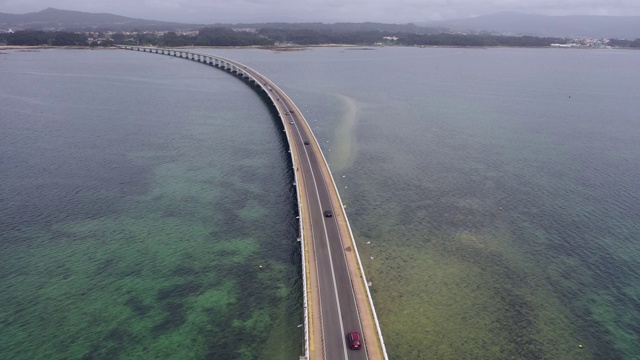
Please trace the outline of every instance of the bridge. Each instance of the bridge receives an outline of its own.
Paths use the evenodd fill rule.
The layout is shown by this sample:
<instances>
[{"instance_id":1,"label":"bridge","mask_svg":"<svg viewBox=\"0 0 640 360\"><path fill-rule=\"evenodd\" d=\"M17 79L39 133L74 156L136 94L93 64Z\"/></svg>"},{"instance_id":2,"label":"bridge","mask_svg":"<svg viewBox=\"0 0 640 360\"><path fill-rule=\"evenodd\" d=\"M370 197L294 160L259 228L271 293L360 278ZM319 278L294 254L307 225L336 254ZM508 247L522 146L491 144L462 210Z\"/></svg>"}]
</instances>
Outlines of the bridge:
<instances>
[{"instance_id":1,"label":"bridge","mask_svg":"<svg viewBox=\"0 0 640 360\"><path fill-rule=\"evenodd\" d=\"M286 136L294 172L298 205L303 274L305 343L301 359L314 360L318 359L333 360L369 360L388 359L377 317L352 232L341 200L324 155L304 116L289 97L274 83L257 71L236 61L214 55L178 49L119 45L118 48L164 55L191 60L223 70L235 75L253 88L279 116ZM358 331L362 338L362 350L351 350L348 338L348 332Z\"/></svg>"}]
</instances>

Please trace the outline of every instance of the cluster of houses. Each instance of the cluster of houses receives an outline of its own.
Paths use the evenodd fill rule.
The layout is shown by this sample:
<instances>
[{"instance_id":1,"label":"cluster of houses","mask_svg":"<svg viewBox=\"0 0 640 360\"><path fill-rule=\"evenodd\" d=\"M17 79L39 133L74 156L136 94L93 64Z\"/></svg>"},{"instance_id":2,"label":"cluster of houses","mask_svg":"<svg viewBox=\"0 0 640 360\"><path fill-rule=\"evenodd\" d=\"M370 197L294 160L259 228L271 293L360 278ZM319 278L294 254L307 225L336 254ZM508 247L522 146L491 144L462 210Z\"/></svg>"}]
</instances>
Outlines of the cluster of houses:
<instances>
[{"instance_id":1,"label":"cluster of houses","mask_svg":"<svg viewBox=\"0 0 640 360\"><path fill-rule=\"evenodd\" d=\"M609 44L609 39L580 38L575 38L565 44L551 44L552 47L572 48L576 48L578 47L582 48L586 47L591 48L602 48L600 49L613 48Z\"/></svg>"}]
</instances>

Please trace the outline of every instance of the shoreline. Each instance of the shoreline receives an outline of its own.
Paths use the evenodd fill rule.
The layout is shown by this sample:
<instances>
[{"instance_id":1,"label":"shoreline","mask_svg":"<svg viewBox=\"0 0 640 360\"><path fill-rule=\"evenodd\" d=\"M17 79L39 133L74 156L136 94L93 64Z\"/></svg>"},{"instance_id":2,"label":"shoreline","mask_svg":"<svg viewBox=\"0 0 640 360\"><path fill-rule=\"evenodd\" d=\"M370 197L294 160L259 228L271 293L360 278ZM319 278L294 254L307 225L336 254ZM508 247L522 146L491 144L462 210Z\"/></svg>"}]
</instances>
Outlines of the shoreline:
<instances>
[{"instance_id":1,"label":"shoreline","mask_svg":"<svg viewBox=\"0 0 640 360\"><path fill-rule=\"evenodd\" d=\"M291 51L304 51L310 48L321 48L325 47L348 48L355 50L374 50L379 48L392 47L415 48L449 48L472 49L508 48L537 49L553 49L576 50L640 50L639 48L621 47L604 49L600 48L582 47L561 48L549 46L466 46L444 45L403 45L381 46L360 45L350 44L321 44L317 45L302 45L280 46L216 46L198 46L166 47L173 49L188 49L199 48L222 49L254 49L278 51L284 52ZM0 51L7 50L19 50L34 51L48 49L67 49L90 50L119 50L114 46L105 47L99 46L94 47L88 46L63 46L41 45L36 46L28 45L0 45ZM153 48L158 46L149 46Z\"/></svg>"}]
</instances>

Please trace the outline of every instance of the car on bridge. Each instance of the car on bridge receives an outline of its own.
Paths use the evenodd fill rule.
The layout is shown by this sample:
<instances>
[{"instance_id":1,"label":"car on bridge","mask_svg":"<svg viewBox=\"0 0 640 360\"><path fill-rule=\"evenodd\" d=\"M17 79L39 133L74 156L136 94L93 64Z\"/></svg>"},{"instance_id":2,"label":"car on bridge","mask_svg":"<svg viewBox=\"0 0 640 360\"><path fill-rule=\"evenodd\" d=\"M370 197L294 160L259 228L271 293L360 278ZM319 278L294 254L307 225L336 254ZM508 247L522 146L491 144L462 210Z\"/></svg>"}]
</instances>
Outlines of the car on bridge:
<instances>
[{"instance_id":1,"label":"car on bridge","mask_svg":"<svg viewBox=\"0 0 640 360\"><path fill-rule=\"evenodd\" d=\"M309 140L305 140L303 141L304 145L309 145L310 144Z\"/></svg>"},{"instance_id":2,"label":"car on bridge","mask_svg":"<svg viewBox=\"0 0 640 360\"><path fill-rule=\"evenodd\" d=\"M361 338L360 333L356 331L353 331L348 333L349 347L353 350L358 350L362 348Z\"/></svg>"},{"instance_id":3,"label":"car on bridge","mask_svg":"<svg viewBox=\"0 0 640 360\"><path fill-rule=\"evenodd\" d=\"M324 212L324 216L327 217L332 217L333 215L331 210L325 210Z\"/></svg>"}]
</instances>

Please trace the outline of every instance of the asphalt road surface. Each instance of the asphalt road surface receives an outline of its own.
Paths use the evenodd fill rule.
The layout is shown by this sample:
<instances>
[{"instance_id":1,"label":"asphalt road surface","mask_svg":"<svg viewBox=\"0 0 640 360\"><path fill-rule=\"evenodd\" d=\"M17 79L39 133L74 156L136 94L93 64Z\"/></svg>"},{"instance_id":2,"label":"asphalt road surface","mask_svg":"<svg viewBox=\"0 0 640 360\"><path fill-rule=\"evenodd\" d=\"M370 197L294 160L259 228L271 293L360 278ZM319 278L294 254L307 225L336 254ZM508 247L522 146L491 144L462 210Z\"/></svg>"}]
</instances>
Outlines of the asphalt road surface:
<instances>
[{"instance_id":1,"label":"asphalt road surface","mask_svg":"<svg viewBox=\"0 0 640 360\"><path fill-rule=\"evenodd\" d=\"M349 331L357 331L362 334L359 317L341 237L335 217L341 213L331 201L329 190L332 186L326 183L320 167L324 161L314 150L314 145L304 145L304 140L314 141L304 126L299 125L301 118L296 111L287 116L293 119L294 125L289 124L292 130L290 134L294 144L299 149L297 163L304 173L306 196L308 208L302 211L308 211L311 222L311 231L312 237L307 243L314 248L320 294L322 330L323 334L325 359L366 359L366 350L349 350L346 338ZM330 210L335 216L327 217L323 214L325 210Z\"/></svg>"},{"instance_id":2,"label":"asphalt road surface","mask_svg":"<svg viewBox=\"0 0 640 360\"><path fill-rule=\"evenodd\" d=\"M265 84L281 115L289 135L292 147L296 147L298 156L295 164L302 170L307 208L302 210L308 212L311 222L311 239L307 239L308 245L314 247L318 286L320 291L321 319L324 352L326 360L351 359L367 359L366 344L363 334L340 232L335 218L341 213L339 205L332 203L330 193L334 187L325 181L321 168L325 164L322 155L316 151L315 139L301 122L306 121L295 106L283 92L267 79L250 69L243 69ZM363 350L350 350L346 335L352 331L359 331L363 344ZM331 218L324 216L324 210L330 210L334 214ZM309 141L309 145L305 145L304 141Z\"/></svg>"}]
</instances>

